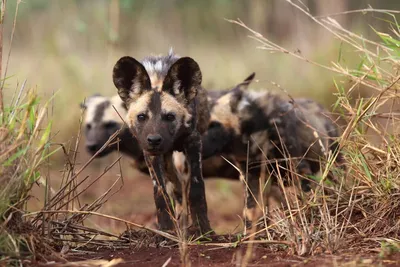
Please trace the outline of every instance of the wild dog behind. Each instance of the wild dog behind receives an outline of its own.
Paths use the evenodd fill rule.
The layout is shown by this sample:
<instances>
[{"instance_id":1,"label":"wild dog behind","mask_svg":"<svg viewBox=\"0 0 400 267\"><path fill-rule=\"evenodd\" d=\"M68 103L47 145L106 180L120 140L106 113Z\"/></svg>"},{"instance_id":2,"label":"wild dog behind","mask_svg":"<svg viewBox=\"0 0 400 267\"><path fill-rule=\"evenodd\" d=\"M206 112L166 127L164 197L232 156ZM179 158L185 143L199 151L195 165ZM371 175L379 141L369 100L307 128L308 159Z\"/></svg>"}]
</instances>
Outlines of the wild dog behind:
<instances>
[{"instance_id":1,"label":"wild dog behind","mask_svg":"<svg viewBox=\"0 0 400 267\"><path fill-rule=\"evenodd\" d=\"M118 95L109 98L98 94L96 94L87 98L85 102L81 104L81 108L85 109L84 124L85 144L87 152L92 156L96 154L98 150L104 146L111 136L112 136L119 130L116 140L112 141L107 147L97 154L98 158L107 156L114 151L119 151L133 159L135 168L137 168L141 173L149 174L147 166L145 163L143 153L137 141L132 135L127 127L124 127L123 119L127 112L126 107Z\"/></svg>"},{"instance_id":2,"label":"wild dog behind","mask_svg":"<svg viewBox=\"0 0 400 267\"><path fill-rule=\"evenodd\" d=\"M208 108L207 91L201 87L202 77L200 68L196 61L189 57L180 57L171 52L166 56L150 56L145 58L140 62L128 55L118 60L114 67L113 74L113 80L119 95L124 102L128 109L126 120L128 125L137 139L144 152L144 156L154 183L154 195L159 227L164 230L172 230L174 226L172 218L173 209L166 190L166 182L170 181L174 186L174 195L175 201L181 202L182 193L172 157L173 151L180 151L184 153L189 165L190 176L188 197L193 227L203 233L210 232L211 230L207 214L207 206L202 171L201 152L202 148L201 135L207 129L210 117Z\"/></svg>"},{"instance_id":3,"label":"wild dog behind","mask_svg":"<svg viewBox=\"0 0 400 267\"><path fill-rule=\"evenodd\" d=\"M330 149L334 152L337 148L335 141L339 135L338 130L329 117L328 112L320 105L312 100L304 99L295 99L293 103L283 96L273 92L265 91L246 91L254 77L254 73L243 82L217 100L211 111L211 118L209 130L203 136L203 158L222 154L234 157L243 172L248 171L246 225L250 227L256 203L254 196L259 197L259 178L261 174L261 165L268 160L272 162L266 166L272 178L279 176L287 179L291 174L291 161L295 167L294 171L301 177L301 187L305 190L309 190L309 181L306 176L317 174L320 169L320 159L326 159ZM339 152L336 162L341 163L343 158ZM277 199L283 204L284 199ZM249 143L249 152L246 148Z\"/></svg>"}]
</instances>

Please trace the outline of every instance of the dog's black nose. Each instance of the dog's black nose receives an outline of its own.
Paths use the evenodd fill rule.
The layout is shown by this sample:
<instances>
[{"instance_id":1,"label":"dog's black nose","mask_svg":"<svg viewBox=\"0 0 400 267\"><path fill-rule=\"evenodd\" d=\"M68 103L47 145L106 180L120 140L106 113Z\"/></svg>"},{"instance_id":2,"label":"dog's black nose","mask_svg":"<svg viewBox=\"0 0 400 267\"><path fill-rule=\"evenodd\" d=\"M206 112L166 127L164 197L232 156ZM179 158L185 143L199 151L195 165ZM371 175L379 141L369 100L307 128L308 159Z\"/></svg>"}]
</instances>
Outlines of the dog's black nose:
<instances>
[{"instance_id":1,"label":"dog's black nose","mask_svg":"<svg viewBox=\"0 0 400 267\"><path fill-rule=\"evenodd\" d=\"M162 141L162 137L160 135L156 134L157 135L148 135L147 138L148 144L152 146L156 146L160 145L161 141Z\"/></svg>"},{"instance_id":2,"label":"dog's black nose","mask_svg":"<svg viewBox=\"0 0 400 267\"><path fill-rule=\"evenodd\" d=\"M87 145L86 147L89 152L93 153L97 152L98 148L99 147L95 144L89 144L91 145Z\"/></svg>"}]
</instances>

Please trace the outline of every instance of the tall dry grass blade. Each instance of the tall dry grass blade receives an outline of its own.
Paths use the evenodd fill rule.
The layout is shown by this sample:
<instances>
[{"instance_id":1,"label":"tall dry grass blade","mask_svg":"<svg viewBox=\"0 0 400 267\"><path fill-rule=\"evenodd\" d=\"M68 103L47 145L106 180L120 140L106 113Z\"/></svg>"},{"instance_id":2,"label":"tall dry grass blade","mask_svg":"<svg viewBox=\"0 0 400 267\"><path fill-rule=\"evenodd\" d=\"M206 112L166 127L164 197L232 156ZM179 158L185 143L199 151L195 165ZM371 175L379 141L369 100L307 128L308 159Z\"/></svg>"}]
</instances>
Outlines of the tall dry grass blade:
<instances>
[{"instance_id":1,"label":"tall dry grass blade","mask_svg":"<svg viewBox=\"0 0 400 267\"><path fill-rule=\"evenodd\" d=\"M63 214L76 214L93 215L102 217L125 223L125 224L144 229L164 237L169 239L170 240L175 242L177 243L181 242L176 237L168 233L159 230L146 227L142 225L138 224L113 216L91 211L81 211L61 210L45 210L41 211L33 212L25 214L24 213L24 217L37 216L40 214L45 213L50 213L54 214L58 213Z\"/></svg>"},{"instance_id":2,"label":"tall dry grass blade","mask_svg":"<svg viewBox=\"0 0 400 267\"><path fill-rule=\"evenodd\" d=\"M12 49L12 45L14 37L15 29L17 21L17 17L20 3L23 1L21 0L17 0L15 13L14 17L12 30L10 40L10 42L8 54L5 68L4 73L4 79L2 80L1 89L2 90L4 89L5 79L7 75L7 72L10 58ZM1 55L0 57L0 61L2 59ZM0 72L1 74L1 70L0 68ZM5 3L4 6L5 8ZM1 48L0 50L2 50Z\"/></svg>"},{"instance_id":3,"label":"tall dry grass blade","mask_svg":"<svg viewBox=\"0 0 400 267\"><path fill-rule=\"evenodd\" d=\"M399 10L381 9L377 9L370 6L369 7L369 8L353 10L346 11L324 15L318 15L314 17L317 18L325 18L329 17L340 16L357 13L385 13L400 14L400 12Z\"/></svg>"},{"instance_id":4,"label":"tall dry grass blade","mask_svg":"<svg viewBox=\"0 0 400 267\"><path fill-rule=\"evenodd\" d=\"M4 25L4 21L6 6L6 0L1 0L0 22L0 81L5 78L5 74L4 76L2 75L3 71L2 65L3 53L3 37ZM0 89L0 112L2 120L3 120L4 107L3 90L3 86L1 86Z\"/></svg>"}]
</instances>

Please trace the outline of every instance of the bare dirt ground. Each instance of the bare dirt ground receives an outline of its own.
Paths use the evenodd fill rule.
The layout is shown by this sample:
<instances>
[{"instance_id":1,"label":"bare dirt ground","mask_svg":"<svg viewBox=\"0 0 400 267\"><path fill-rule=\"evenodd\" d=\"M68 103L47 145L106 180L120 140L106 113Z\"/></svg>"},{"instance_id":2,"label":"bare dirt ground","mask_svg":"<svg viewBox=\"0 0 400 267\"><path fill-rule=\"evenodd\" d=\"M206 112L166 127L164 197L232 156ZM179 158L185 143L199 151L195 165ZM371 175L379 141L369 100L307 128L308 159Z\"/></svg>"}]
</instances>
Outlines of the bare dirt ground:
<instances>
[{"instance_id":1,"label":"bare dirt ground","mask_svg":"<svg viewBox=\"0 0 400 267\"><path fill-rule=\"evenodd\" d=\"M287 251L278 251L257 245L252 249L251 258L248 262L247 266L271 266L275 267L294 266L396 266L400 266L400 254L390 256L383 259L376 254L367 253L359 254L355 252L343 252L336 255L321 255L306 257L296 256ZM177 247L173 248L162 247L157 248L153 247L144 247L137 249L124 249L116 250L104 248L83 252L68 253L66 259L70 264L58 262L39 263L29 264L26 266L84 266L84 263L91 260L104 260L113 261L117 264L109 266L127 267L129 266L142 267L164 266L175 267L182 266L181 263L179 250ZM223 267L240 266L244 259L246 252L246 247L230 248L197 245L189 248L189 257L192 267L208 266L211 267Z\"/></svg>"}]
</instances>

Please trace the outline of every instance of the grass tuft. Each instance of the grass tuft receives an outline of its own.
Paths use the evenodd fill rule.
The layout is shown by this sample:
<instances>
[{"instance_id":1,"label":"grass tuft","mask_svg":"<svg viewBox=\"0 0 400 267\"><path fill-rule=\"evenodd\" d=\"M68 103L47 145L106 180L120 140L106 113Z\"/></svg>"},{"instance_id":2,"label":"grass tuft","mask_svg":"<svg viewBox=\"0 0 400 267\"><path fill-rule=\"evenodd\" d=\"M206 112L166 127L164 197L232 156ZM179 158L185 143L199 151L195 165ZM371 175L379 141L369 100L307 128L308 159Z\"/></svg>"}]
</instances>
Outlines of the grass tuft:
<instances>
[{"instance_id":1,"label":"grass tuft","mask_svg":"<svg viewBox=\"0 0 400 267\"><path fill-rule=\"evenodd\" d=\"M394 14L387 10L368 9L368 11L388 15L387 23L391 33L382 33L373 29L377 40L369 39L343 28L333 17L314 17L304 8L293 1L287 0L289 4L342 42L338 62L333 62L329 65L323 64L291 51L277 44L247 26L241 20L229 21L241 26L250 31L250 37L260 44L258 48L273 53L283 53L319 68L323 68L341 76L340 82L335 81L337 90L333 113L338 115L343 127L342 135L338 141L345 157L346 172L333 165L337 152L332 153L324 163L318 185L309 195L305 195L301 202L296 199L286 212L272 212L269 218L276 222L266 229L280 234L278 238L292 242L295 248L294 252L300 255L308 255L323 251L333 253L351 247L372 249L376 244L376 238L393 236L398 237L400 233L400 225L398 221L400 213L400 197L399 160L400 138L398 125L399 115L397 110L400 85L400 60L399 25ZM354 69L343 60L342 49L352 49L361 60ZM353 105L353 91L359 84L372 89L374 93L368 97L359 97ZM329 173L334 173L336 183L326 183ZM348 90L344 90L344 83L350 81L351 85ZM301 195L296 189L295 195ZM393 249L393 244L386 246Z\"/></svg>"},{"instance_id":2,"label":"grass tuft","mask_svg":"<svg viewBox=\"0 0 400 267\"><path fill-rule=\"evenodd\" d=\"M30 191L33 185L43 178L40 171L42 166L46 163L46 159L53 153L48 150L50 143L51 122L44 123L44 121L48 106L48 102L43 105L40 104L40 100L33 90L27 90L22 96L17 98L13 104L5 107L0 119L1 123L0 128L0 183L3 185L0 190L0 222L2 231L0 231L0 250L12 260L16 260L33 252L47 250L46 243L39 242L38 235L28 221L24 220L23 216L25 211L25 206L30 196ZM21 86L21 93L25 88Z\"/></svg>"}]
</instances>

